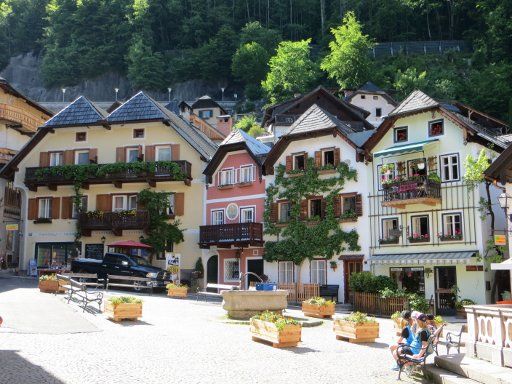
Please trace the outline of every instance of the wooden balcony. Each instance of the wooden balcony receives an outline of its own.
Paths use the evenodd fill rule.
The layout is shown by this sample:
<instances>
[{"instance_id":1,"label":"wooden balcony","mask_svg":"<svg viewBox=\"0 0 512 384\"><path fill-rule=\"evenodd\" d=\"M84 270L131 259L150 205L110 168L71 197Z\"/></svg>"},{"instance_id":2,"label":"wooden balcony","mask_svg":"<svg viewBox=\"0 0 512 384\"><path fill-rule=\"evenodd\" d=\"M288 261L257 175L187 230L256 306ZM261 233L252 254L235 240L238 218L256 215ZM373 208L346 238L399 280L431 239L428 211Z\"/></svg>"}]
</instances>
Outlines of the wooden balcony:
<instances>
[{"instance_id":1,"label":"wooden balcony","mask_svg":"<svg viewBox=\"0 0 512 384\"><path fill-rule=\"evenodd\" d=\"M207 249L213 246L228 248L232 246L238 247L257 246L263 246L263 227L261 223L236 223L234 224L210 225L200 227L200 237L199 246L203 249Z\"/></svg>"},{"instance_id":2,"label":"wooden balcony","mask_svg":"<svg viewBox=\"0 0 512 384\"><path fill-rule=\"evenodd\" d=\"M89 184L107 184L111 183L117 188L122 188L123 183L135 183L146 182L152 187L156 186L156 182L175 181L183 181L189 186L192 179L191 172L191 163L187 161L174 161L173 163L177 164L181 173L184 177L176 177L175 172L170 168L168 164L156 162L154 163L147 163L146 169L128 169L111 173L105 173L100 176L92 170L90 175L83 184L83 188L88 189ZM37 191L38 186L46 186L52 190L56 190L58 186L69 185L73 185L73 180L62 173L56 172L54 173L46 171L52 167L27 167L25 174L25 185L32 191ZM98 169L102 166L107 164L99 164Z\"/></svg>"},{"instance_id":3,"label":"wooden balcony","mask_svg":"<svg viewBox=\"0 0 512 384\"><path fill-rule=\"evenodd\" d=\"M421 177L390 183L384 186L384 197L382 205L386 207L392 207L402 209L411 204L416 204L435 205L441 203L441 187L439 182L430 180L426 177Z\"/></svg>"},{"instance_id":4,"label":"wooden balcony","mask_svg":"<svg viewBox=\"0 0 512 384\"><path fill-rule=\"evenodd\" d=\"M123 230L142 230L147 231L149 224L149 215L147 211L142 210L140 211L105 212L89 212L81 213L78 219L80 230L83 236L91 236L91 232L94 230L110 230L117 236L121 236Z\"/></svg>"}]
</instances>

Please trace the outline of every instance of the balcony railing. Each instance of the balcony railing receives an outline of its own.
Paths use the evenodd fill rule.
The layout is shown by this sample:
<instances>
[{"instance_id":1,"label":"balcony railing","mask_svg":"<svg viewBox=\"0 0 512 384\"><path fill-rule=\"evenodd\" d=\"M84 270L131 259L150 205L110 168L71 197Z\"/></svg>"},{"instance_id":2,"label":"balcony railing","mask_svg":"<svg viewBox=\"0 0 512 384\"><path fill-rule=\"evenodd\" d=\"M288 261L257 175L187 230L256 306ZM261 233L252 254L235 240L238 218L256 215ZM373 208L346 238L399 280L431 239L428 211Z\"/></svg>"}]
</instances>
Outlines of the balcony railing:
<instances>
[{"instance_id":1,"label":"balcony railing","mask_svg":"<svg viewBox=\"0 0 512 384\"><path fill-rule=\"evenodd\" d=\"M263 227L261 223L237 223L233 224L209 225L200 227L200 239L199 246L206 249L212 246L226 247L235 246L259 246L263 245Z\"/></svg>"},{"instance_id":2,"label":"balcony railing","mask_svg":"<svg viewBox=\"0 0 512 384\"><path fill-rule=\"evenodd\" d=\"M121 187L122 183L147 182L152 186L156 186L156 182L163 181L183 181L188 185L192 179L191 172L191 163L187 161L173 161L172 163L177 165L179 170L178 175L175 171L175 168L170 166L168 162L163 162L145 163L148 167L137 167L107 172L99 174L92 169L84 184L101 184L112 183L117 187ZM51 172L51 167L27 167L25 174L25 183L29 189L34 190L39 186L47 186L53 189L60 185L74 185L73 178L68 176L68 172ZM104 166L108 168L109 164L99 164L94 168L97 170Z\"/></svg>"},{"instance_id":3,"label":"balcony railing","mask_svg":"<svg viewBox=\"0 0 512 384\"><path fill-rule=\"evenodd\" d=\"M417 177L390 183L383 186L384 188L384 199L382 203L383 206L402 208L409 204L418 204L435 205L441 202L441 187L438 181L429 180L427 177Z\"/></svg>"},{"instance_id":4,"label":"balcony railing","mask_svg":"<svg viewBox=\"0 0 512 384\"><path fill-rule=\"evenodd\" d=\"M149 216L148 211L141 210L139 211L105 212L89 212L81 213L78 219L81 232L83 236L90 236L93 230L111 230L116 236L121 236L123 230L147 230L149 223Z\"/></svg>"}]
</instances>

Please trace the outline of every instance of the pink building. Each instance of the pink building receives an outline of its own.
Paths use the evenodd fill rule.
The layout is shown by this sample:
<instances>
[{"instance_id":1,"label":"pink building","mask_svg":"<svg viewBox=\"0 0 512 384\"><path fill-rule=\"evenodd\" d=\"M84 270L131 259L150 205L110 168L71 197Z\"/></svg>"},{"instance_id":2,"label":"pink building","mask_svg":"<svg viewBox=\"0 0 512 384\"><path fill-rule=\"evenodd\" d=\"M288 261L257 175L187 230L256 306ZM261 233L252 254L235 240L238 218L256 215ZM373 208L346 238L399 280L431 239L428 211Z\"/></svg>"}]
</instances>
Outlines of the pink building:
<instances>
[{"instance_id":1,"label":"pink building","mask_svg":"<svg viewBox=\"0 0 512 384\"><path fill-rule=\"evenodd\" d=\"M205 212L205 225L200 228L200 246L203 250L203 263L205 267L206 281L210 283L229 284L238 285L240 273L252 272L258 275L263 275L263 218L265 195L265 182L262 176L262 165L270 148L241 130L235 130L223 141L204 172L207 178L207 193ZM248 281L254 281L255 277L249 277Z\"/></svg>"}]
</instances>

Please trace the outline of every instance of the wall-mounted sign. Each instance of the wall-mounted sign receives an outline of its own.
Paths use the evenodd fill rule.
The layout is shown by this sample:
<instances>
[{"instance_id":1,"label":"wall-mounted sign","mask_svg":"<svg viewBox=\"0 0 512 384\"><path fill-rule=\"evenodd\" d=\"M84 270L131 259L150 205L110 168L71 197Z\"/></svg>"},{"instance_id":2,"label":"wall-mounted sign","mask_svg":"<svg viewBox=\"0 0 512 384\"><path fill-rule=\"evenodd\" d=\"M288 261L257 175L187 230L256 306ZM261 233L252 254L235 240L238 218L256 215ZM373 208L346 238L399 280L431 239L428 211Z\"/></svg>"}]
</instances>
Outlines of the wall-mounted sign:
<instances>
[{"instance_id":1,"label":"wall-mounted sign","mask_svg":"<svg viewBox=\"0 0 512 384\"><path fill-rule=\"evenodd\" d=\"M238 205L234 203L230 203L226 208L226 217L230 220L235 220L238 216Z\"/></svg>"},{"instance_id":2,"label":"wall-mounted sign","mask_svg":"<svg viewBox=\"0 0 512 384\"><path fill-rule=\"evenodd\" d=\"M467 265L466 267L466 271L483 271L483 266L479 265Z\"/></svg>"},{"instance_id":3,"label":"wall-mounted sign","mask_svg":"<svg viewBox=\"0 0 512 384\"><path fill-rule=\"evenodd\" d=\"M494 244L497 246L507 246L506 235L502 235L498 234L500 235L494 235Z\"/></svg>"},{"instance_id":4,"label":"wall-mounted sign","mask_svg":"<svg viewBox=\"0 0 512 384\"><path fill-rule=\"evenodd\" d=\"M19 224L17 223L13 224L6 224L6 231L18 231L19 229Z\"/></svg>"}]
</instances>

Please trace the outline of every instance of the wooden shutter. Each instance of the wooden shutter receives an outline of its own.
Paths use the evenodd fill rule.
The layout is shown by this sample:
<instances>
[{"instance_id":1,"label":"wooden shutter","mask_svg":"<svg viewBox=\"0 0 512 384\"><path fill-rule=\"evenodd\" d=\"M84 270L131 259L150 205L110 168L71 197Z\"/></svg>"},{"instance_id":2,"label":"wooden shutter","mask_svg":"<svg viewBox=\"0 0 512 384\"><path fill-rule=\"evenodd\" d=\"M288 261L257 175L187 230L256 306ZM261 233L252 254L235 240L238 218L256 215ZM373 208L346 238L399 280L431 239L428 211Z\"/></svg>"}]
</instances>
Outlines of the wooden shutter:
<instances>
[{"instance_id":1,"label":"wooden shutter","mask_svg":"<svg viewBox=\"0 0 512 384\"><path fill-rule=\"evenodd\" d=\"M293 156L289 155L291 156L286 156L286 172L290 172L293 168Z\"/></svg>"},{"instance_id":2,"label":"wooden shutter","mask_svg":"<svg viewBox=\"0 0 512 384\"><path fill-rule=\"evenodd\" d=\"M59 219L60 217L60 197L53 197L51 201L51 218L54 219Z\"/></svg>"},{"instance_id":3,"label":"wooden shutter","mask_svg":"<svg viewBox=\"0 0 512 384\"><path fill-rule=\"evenodd\" d=\"M40 152L39 166L42 167L48 167L50 164L50 153L48 152Z\"/></svg>"},{"instance_id":4,"label":"wooden shutter","mask_svg":"<svg viewBox=\"0 0 512 384\"><path fill-rule=\"evenodd\" d=\"M180 160L180 145L178 144L172 144L171 147L171 159L174 161Z\"/></svg>"},{"instance_id":5,"label":"wooden shutter","mask_svg":"<svg viewBox=\"0 0 512 384\"><path fill-rule=\"evenodd\" d=\"M357 216L362 216L363 214L362 197L362 195L361 194L357 194L355 198L356 198L356 212Z\"/></svg>"},{"instance_id":6,"label":"wooden shutter","mask_svg":"<svg viewBox=\"0 0 512 384\"><path fill-rule=\"evenodd\" d=\"M270 203L270 222L274 222L272 223L278 222L278 203Z\"/></svg>"},{"instance_id":7,"label":"wooden shutter","mask_svg":"<svg viewBox=\"0 0 512 384\"><path fill-rule=\"evenodd\" d=\"M112 211L112 199L111 195L107 194L98 194L96 197L96 210L102 211L104 212L108 212Z\"/></svg>"},{"instance_id":8,"label":"wooden shutter","mask_svg":"<svg viewBox=\"0 0 512 384\"><path fill-rule=\"evenodd\" d=\"M28 217L27 215L28 220L36 220L38 215L38 202L36 198L31 198L29 199L28 200Z\"/></svg>"},{"instance_id":9,"label":"wooden shutter","mask_svg":"<svg viewBox=\"0 0 512 384\"><path fill-rule=\"evenodd\" d=\"M174 201L175 207L175 215L178 216L183 216L184 214L184 193L175 193L175 197Z\"/></svg>"},{"instance_id":10,"label":"wooden shutter","mask_svg":"<svg viewBox=\"0 0 512 384\"><path fill-rule=\"evenodd\" d=\"M307 169L308 154L305 151L304 154L304 169Z\"/></svg>"},{"instance_id":11,"label":"wooden shutter","mask_svg":"<svg viewBox=\"0 0 512 384\"><path fill-rule=\"evenodd\" d=\"M339 165L341 160L340 159L341 155L340 152L340 148L335 148L334 151L334 165L337 166Z\"/></svg>"},{"instance_id":12,"label":"wooden shutter","mask_svg":"<svg viewBox=\"0 0 512 384\"><path fill-rule=\"evenodd\" d=\"M341 203L342 195L339 195L334 197L333 202L334 213L335 217L337 217L341 216Z\"/></svg>"},{"instance_id":13,"label":"wooden shutter","mask_svg":"<svg viewBox=\"0 0 512 384\"><path fill-rule=\"evenodd\" d=\"M309 200L305 199L307 200L302 200L300 203L300 217L303 221L304 220L308 218L308 210Z\"/></svg>"},{"instance_id":14,"label":"wooden shutter","mask_svg":"<svg viewBox=\"0 0 512 384\"><path fill-rule=\"evenodd\" d=\"M145 161L155 161L155 146L153 145L146 145L145 150Z\"/></svg>"},{"instance_id":15,"label":"wooden shutter","mask_svg":"<svg viewBox=\"0 0 512 384\"><path fill-rule=\"evenodd\" d=\"M116 149L116 162L125 162L126 156L126 152L124 147L119 147L117 148Z\"/></svg>"},{"instance_id":16,"label":"wooden shutter","mask_svg":"<svg viewBox=\"0 0 512 384\"><path fill-rule=\"evenodd\" d=\"M65 165L70 165L74 164L74 150L65 150L63 156L63 161Z\"/></svg>"},{"instance_id":17,"label":"wooden shutter","mask_svg":"<svg viewBox=\"0 0 512 384\"><path fill-rule=\"evenodd\" d=\"M92 163L97 163L98 161L98 155L97 157L98 152L97 148L91 148L93 149L89 149L89 161Z\"/></svg>"},{"instance_id":18,"label":"wooden shutter","mask_svg":"<svg viewBox=\"0 0 512 384\"><path fill-rule=\"evenodd\" d=\"M62 197L62 205L61 218L64 219L71 219L72 217L72 213L73 197Z\"/></svg>"},{"instance_id":19,"label":"wooden shutter","mask_svg":"<svg viewBox=\"0 0 512 384\"><path fill-rule=\"evenodd\" d=\"M315 151L315 166L317 167L321 167L322 165L322 151Z\"/></svg>"}]
</instances>

